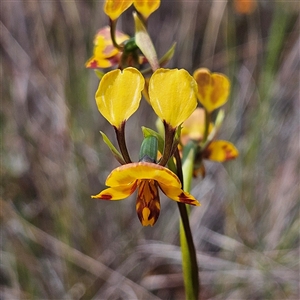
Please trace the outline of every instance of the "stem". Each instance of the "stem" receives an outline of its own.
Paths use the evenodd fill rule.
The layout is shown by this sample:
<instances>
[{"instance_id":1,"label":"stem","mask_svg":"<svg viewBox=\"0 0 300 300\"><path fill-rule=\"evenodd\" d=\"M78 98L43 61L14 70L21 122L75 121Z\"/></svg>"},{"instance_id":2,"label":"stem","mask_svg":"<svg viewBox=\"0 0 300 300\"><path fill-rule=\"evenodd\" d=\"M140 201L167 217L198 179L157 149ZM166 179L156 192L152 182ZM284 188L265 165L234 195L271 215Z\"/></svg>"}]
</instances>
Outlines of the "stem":
<instances>
[{"instance_id":1,"label":"stem","mask_svg":"<svg viewBox=\"0 0 300 300\"><path fill-rule=\"evenodd\" d=\"M171 155L176 129L173 128L168 124L164 121L163 122L165 130L165 141L163 155L159 163L159 165L165 166L167 163Z\"/></svg>"},{"instance_id":2,"label":"stem","mask_svg":"<svg viewBox=\"0 0 300 300\"><path fill-rule=\"evenodd\" d=\"M119 147L119 148L124 160L127 164L132 162L129 155L126 144L125 135L125 122L123 122L119 128L117 128L114 126L115 131Z\"/></svg>"},{"instance_id":3,"label":"stem","mask_svg":"<svg viewBox=\"0 0 300 300\"><path fill-rule=\"evenodd\" d=\"M110 33L112 42L115 48L116 48L121 51L123 51L123 47L118 44L116 40L116 36L115 36L117 20L111 20L110 18Z\"/></svg>"},{"instance_id":4,"label":"stem","mask_svg":"<svg viewBox=\"0 0 300 300\"><path fill-rule=\"evenodd\" d=\"M211 122L211 115L205 108L205 130L203 140L203 142L207 142L206 141L208 137L210 124Z\"/></svg>"},{"instance_id":5,"label":"stem","mask_svg":"<svg viewBox=\"0 0 300 300\"><path fill-rule=\"evenodd\" d=\"M198 269L196 252L190 227L187 208L185 204L177 202L181 218L180 227L180 238L182 257L182 263L184 280L186 299L191 300L197 300L200 289L199 284L199 276ZM177 174L183 186L184 178L189 178L189 182L192 178L191 174L187 174L186 171L183 175L181 160L178 149L173 153L176 160L177 170ZM194 154L195 152L193 148L190 152L192 155L192 163L194 160ZM190 182L186 185L190 186ZM190 160L190 155L188 157ZM192 168L190 168L192 173ZM187 191L187 189L184 190Z\"/></svg>"}]
</instances>

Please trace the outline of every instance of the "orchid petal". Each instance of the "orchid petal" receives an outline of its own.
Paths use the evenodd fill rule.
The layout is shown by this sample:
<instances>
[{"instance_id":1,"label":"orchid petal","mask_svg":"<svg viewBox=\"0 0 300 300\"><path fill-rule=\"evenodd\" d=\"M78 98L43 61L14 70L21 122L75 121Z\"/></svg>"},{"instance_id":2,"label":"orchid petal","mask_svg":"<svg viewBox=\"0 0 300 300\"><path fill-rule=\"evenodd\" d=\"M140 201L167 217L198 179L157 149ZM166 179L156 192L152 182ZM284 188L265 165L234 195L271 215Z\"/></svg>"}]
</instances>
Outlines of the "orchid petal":
<instances>
[{"instance_id":1,"label":"orchid petal","mask_svg":"<svg viewBox=\"0 0 300 300\"><path fill-rule=\"evenodd\" d=\"M165 185L174 187L181 188L181 184L179 178L173 172L168 169L164 167L154 163L144 162L140 162L136 163L132 163L121 166L115 169L111 172L107 178L106 183L107 186L114 187L122 185L126 185L130 184L136 180L154 180Z\"/></svg>"},{"instance_id":2,"label":"orchid petal","mask_svg":"<svg viewBox=\"0 0 300 300\"><path fill-rule=\"evenodd\" d=\"M227 161L236 158L238 155L238 151L235 146L231 143L227 141L219 140L215 141L212 141L204 152L203 156L207 159L214 161L221 162Z\"/></svg>"},{"instance_id":3,"label":"orchid petal","mask_svg":"<svg viewBox=\"0 0 300 300\"><path fill-rule=\"evenodd\" d=\"M121 54L118 49L114 47L111 39L110 32L110 27L106 26L98 31L94 39L94 46L93 55L85 64L86 68L107 68L119 63L120 58ZM124 41L129 39L129 36L120 31L116 31L116 40L119 45Z\"/></svg>"},{"instance_id":4,"label":"orchid petal","mask_svg":"<svg viewBox=\"0 0 300 300\"><path fill-rule=\"evenodd\" d=\"M187 204L196 206L200 206L200 204L192 195L187 192L184 191L180 188L175 187L166 185L162 183L159 183L159 185L164 194L171 199L176 201L179 202Z\"/></svg>"},{"instance_id":5,"label":"orchid petal","mask_svg":"<svg viewBox=\"0 0 300 300\"><path fill-rule=\"evenodd\" d=\"M98 89L95 96L98 108L101 114L114 126L118 128L138 109L141 98L141 92L144 87L144 78L138 70L134 68L127 68L122 71L118 69L109 72L105 74L100 82Z\"/></svg>"},{"instance_id":6,"label":"orchid petal","mask_svg":"<svg viewBox=\"0 0 300 300\"><path fill-rule=\"evenodd\" d=\"M211 73L208 69L200 68L194 72L193 76L197 82L198 86L198 98L200 102L204 107L210 113L227 102L230 90L230 81L225 75L217 73Z\"/></svg>"},{"instance_id":7,"label":"orchid petal","mask_svg":"<svg viewBox=\"0 0 300 300\"><path fill-rule=\"evenodd\" d=\"M134 3L134 5L137 11L146 19L156 10L157 10L160 5L160 0L135 0Z\"/></svg>"},{"instance_id":8,"label":"orchid petal","mask_svg":"<svg viewBox=\"0 0 300 300\"><path fill-rule=\"evenodd\" d=\"M154 72L149 83L149 95L151 104L156 114L164 121L169 124L174 128L178 126L188 118L195 109L197 105L197 100L196 96L197 90L197 84L187 71L183 69L180 70L176 69L163 69L161 68Z\"/></svg>"},{"instance_id":9,"label":"orchid petal","mask_svg":"<svg viewBox=\"0 0 300 300\"><path fill-rule=\"evenodd\" d=\"M104 190L98 194L90 197L95 198L105 200L120 200L124 199L128 197L136 190L137 186L137 182L134 182L128 185L119 186L111 188L108 188Z\"/></svg>"},{"instance_id":10,"label":"orchid petal","mask_svg":"<svg viewBox=\"0 0 300 300\"><path fill-rule=\"evenodd\" d=\"M136 210L139 218L143 226L147 226L149 225L153 226L156 222L159 216L160 212L160 200L158 191L158 187L156 181L152 180L141 180L138 185L138 193L136 205Z\"/></svg>"},{"instance_id":11,"label":"orchid petal","mask_svg":"<svg viewBox=\"0 0 300 300\"><path fill-rule=\"evenodd\" d=\"M180 136L182 144L185 145L187 144L189 140L199 141L200 142L203 138L204 133L205 129L205 113L204 109L200 108L197 108L185 122L183 123L181 132L181 136Z\"/></svg>"},{"instance_id":12,"label":"orchid petal","mask_svg":"<svg viewBox=\"0 0 300 300\"><path fill-rule=\"evenodd\" d=\"M104 12L109 16L111 20L115 20L126 10L132 5L133 1L123 0L106 0L105 4L104 5Z\"/></svg>"}]
</instances>

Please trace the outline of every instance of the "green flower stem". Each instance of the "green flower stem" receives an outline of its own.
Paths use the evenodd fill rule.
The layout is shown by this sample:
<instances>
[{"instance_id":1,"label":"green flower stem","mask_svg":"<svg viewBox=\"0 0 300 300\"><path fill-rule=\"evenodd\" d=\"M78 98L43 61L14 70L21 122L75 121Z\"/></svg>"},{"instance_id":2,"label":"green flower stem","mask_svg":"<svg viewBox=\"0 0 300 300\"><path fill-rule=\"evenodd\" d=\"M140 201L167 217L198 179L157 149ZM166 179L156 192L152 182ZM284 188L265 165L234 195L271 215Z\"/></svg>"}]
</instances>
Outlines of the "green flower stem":
<instances>
[{"instance_id":1,"label":"green flower stem","mask_svg":"<svg viewBox=\"0 0 300 300\"><path fill-rule=\"evenodd\" d=\"M125 121L124 121L119 128L118 128L114 126L115 131L117 139L121 154L122 154L124 160L127 164L132 162L129 155L126 144L125 135Z\"/></svg>"},{"instance_id":2,"label":"green flower stem","mask_svg":"<svg viewBox=\"0 0 300 300\"><path fill-rule=\"evenodd\" d=\"M209 128L211 121L211 115L205 108L205 129L204 133L203 142L206 142L207 139L209 134Z\"/></svg>"},{"instance_id":3,"label":"green flower stem","mask_svg":"<svg viewBox=\"0 0 300 300\"><path fill-rule=\"evenodd\" d=\"M199 277L197 259L196 252L192 236L188 215L187 206L184 204L178 202L178 206L181 218L180 227L180 240L182 256L182 262L184 282L186 297L186 299L191 300L197 300L200 291L199 284ZM189 191L191 184L194 158L195 154L195 149L191 148L187 157L185 160L184 174L182 168L181 159L177 148L174 154L176 160L177 168L177 174L182 183L185 187L184 190Z\"/></svg>"}]
</instances>

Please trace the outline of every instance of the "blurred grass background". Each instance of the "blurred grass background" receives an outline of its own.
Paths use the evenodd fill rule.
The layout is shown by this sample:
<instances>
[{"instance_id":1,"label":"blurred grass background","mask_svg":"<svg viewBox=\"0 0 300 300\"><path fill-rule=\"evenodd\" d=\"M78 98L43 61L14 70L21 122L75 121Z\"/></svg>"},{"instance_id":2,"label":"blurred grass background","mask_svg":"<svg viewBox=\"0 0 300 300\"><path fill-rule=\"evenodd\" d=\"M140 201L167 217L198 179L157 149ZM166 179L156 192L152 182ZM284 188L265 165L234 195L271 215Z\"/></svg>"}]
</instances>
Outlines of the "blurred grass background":
<instances>
[{"instance_id":1,"label":"blurred grass background","mask_svg":"<svg viewBox=\"0 0 300 300\"><path fill-rule=\"evenodd\" d=\"M178 211L174 202L162 198L161 216L154 228L142 228L136 215L134 197L123 201L110 202L91 200L89 196L102 190L107 175L117 164L103 142L99 130L103 131L115 142L113 130L98 112L94 100L98 80L93 71L84 68L85 61L91 56L93 36L98 29L109 23L102 11L103 1L47 1L3 0L1 4L1 116L1 263L0 267L1 299L184 299L180 250L178 246ZM204 180L196 179L192 193L203 205L192 210L191 224L198 256L202 289L201 299L299 299L299 183L300 157L299 153L300 105L299 75L300 71L300 34L299 20L300 5L298 1L258 1L252 13L240 14L232 1L162 1L161 8L150 17L149 30L160 57L176 41L176 54L167 67L185 68L192 73L199 66L227 74L232 82L232 91L227 105L225 122L219 137L234 142L240 152L239 158L224 165L206 162L207 175ZM155 117L147 103L143 102L139 110L127 123L127 136L132 156L136 161L142 134L137 128L143 125L154 128ZM133 34L133 21L129 9L118 23L118 28L129 34Z\"/></svg>"}]
</instances>

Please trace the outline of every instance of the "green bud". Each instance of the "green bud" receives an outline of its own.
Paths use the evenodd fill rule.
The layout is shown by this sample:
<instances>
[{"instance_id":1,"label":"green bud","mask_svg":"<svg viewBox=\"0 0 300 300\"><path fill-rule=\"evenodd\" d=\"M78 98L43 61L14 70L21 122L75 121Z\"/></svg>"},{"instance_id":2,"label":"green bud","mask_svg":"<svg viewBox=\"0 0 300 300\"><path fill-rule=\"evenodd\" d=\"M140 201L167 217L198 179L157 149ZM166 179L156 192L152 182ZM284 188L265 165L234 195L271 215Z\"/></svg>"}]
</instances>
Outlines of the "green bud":
<instances>
[{"instance_id":1,"label":"green bud","mask_svg":"<svg viewBox=\"0 0 300 300\"><path fill-rule=\"evenodd\" d=\"M140 157L139 161L144 161L149 162L156 163L157 154L158 148L158 142L156 137L152 136L148 136L146 137L145 137L142 143L140 150L139 159Z\"/></svg>"},{"instance_id":2,"label":"green bud","mask_svg":"<svg viewBox=\"0 0 300 300\"><path fill-rule=\"evenodd\" d=\"M135 41L135 38L133 37L129 39L124 43L124 52L129 53L134 51L138 49L138 47Z\"/></svg>"}]
</instances>

